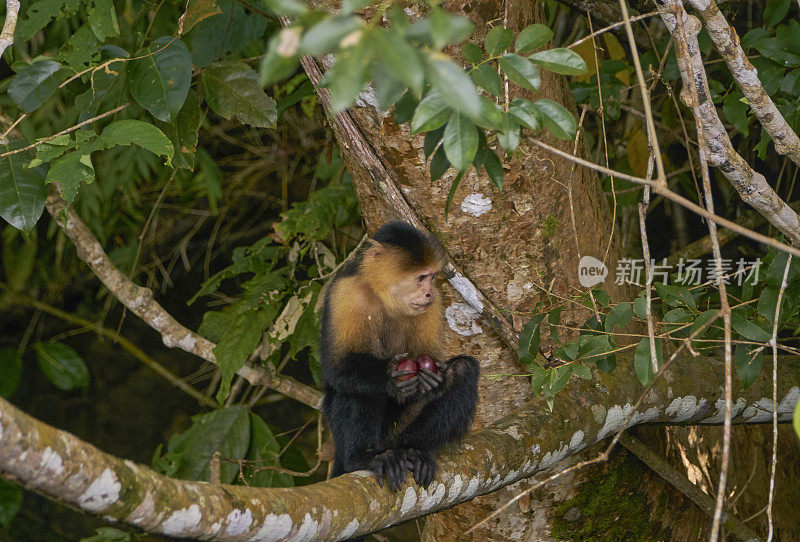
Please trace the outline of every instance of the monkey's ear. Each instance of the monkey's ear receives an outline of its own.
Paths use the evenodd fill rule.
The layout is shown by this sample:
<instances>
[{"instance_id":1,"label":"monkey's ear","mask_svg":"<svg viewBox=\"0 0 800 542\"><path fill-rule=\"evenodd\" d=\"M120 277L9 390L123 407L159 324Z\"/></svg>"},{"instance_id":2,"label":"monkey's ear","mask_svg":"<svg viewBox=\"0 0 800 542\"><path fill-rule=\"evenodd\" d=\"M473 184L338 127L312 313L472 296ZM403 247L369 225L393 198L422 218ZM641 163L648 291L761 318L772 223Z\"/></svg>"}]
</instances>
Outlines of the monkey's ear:
<instances>
[{"instance_id":1,"label":"monkey's ear","mask_svg":"<svg viewBox=\"0 0 800 542\"><path fill-rule=\"evenodd\" d=\"M370 246L367 251L368 254L376 255L380 255L386 253L386 247L379 242L371 239L370 242Z\"/></svg>"}]
</instances>

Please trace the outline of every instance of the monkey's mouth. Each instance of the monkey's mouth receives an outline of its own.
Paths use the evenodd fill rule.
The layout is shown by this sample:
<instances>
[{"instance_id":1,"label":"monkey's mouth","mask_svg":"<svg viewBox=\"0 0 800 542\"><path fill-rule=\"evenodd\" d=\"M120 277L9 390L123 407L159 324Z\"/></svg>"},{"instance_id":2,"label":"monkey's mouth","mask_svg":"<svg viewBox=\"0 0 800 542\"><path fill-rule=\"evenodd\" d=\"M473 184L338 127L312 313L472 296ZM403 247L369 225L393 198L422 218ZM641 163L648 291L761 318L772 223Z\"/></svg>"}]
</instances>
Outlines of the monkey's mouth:
<instances>
[{"instance_id":1,"label":"monkey's mouth","mask_svg":"<svg viewBox=\"0 0 800 542\"><path fill-rule=\"evenodd\" d=\"M428 301L423 303L411 303L411 305L414 309L419 310L421 311L426 310L432 305L435 299L435 298L436 297L432 298Z\"/></svg>"}]
</instances>

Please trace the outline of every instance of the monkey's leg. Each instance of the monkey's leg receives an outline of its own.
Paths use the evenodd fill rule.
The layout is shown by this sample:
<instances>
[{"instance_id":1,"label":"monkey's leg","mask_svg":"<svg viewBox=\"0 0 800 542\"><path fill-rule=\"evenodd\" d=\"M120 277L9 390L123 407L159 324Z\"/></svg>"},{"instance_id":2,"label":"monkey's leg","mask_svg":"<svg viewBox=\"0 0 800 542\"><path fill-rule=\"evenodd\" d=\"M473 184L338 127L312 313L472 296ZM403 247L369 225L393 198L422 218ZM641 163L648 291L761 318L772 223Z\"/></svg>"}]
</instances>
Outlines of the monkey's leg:
<instances>
[{"instance_id":1,"label":"monkey's leg","mask_svg":"<svg viewBox=\"0 0 800 542\"><path fill-rule=\"evenodd\" d=\"M444 445L461 437L468 431L474 416L477 400L477 387L480 370L478 361L469 356L461 355L453 358L447 362L445 382L439 396L424 407L418 417L402 432L395 439L395 447L407 450L404 455L411 465L415 480L423 487L427 487L434 478L437 466L433 454Z\"/></svg>"},{"instance_id":2,"label":"monkey's leg","mask_svg":"<svg viewBox=\"0 0 800 542\"><path fill-rule=\"evenodd\" d=\"M359 470L371 470L375 475L380 485L383 486L385 476L390 488L395 492L405 480L407 470L402 455L395 450L382 448L380 436L385 419L388 406L388 398L379 396L367 396L340 394L333 394L325 399L324 409L332 432L336 449L334 465L332 471L332 477Z\"/></svg>"}]
</instances>

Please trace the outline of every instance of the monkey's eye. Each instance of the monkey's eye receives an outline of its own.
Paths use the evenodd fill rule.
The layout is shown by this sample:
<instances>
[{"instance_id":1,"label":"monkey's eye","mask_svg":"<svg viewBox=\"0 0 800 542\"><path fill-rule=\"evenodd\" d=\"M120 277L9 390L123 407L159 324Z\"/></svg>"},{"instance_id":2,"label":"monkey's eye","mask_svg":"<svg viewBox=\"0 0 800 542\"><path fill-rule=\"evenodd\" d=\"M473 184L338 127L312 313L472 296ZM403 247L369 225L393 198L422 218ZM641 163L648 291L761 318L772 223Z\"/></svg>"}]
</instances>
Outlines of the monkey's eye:
<instances>
[{"instance_id":1,"label":"monkey's eye","mask_svg":"<svg viewBox=\"0 0 800 542\"><path fill-rule=\"evenodd\" d=\"M425 279L426 275L420 275L417 277L417 281L419 282L421 282Z\"/></svg>"}]
</instances>

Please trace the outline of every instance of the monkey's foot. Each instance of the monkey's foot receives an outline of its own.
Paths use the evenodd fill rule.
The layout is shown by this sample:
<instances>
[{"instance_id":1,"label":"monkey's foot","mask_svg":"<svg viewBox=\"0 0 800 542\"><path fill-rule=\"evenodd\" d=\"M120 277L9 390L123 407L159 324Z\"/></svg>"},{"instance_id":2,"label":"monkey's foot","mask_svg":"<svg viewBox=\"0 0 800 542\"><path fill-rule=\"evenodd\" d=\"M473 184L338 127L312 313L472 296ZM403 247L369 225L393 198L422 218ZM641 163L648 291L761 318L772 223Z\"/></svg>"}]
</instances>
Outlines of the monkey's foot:
<instances>
[{"instance_id":1,"label":"monkey's foot","mask_svg":"<svg viewBox=\"0 0 800 542\"><path fill-rule=\"evenodd\" d=\"M431 483L435 477L438 467L433 454L429 451L414 449L407 449L403 451L403 456L408 464L410 469L417 484L426 489Z\"/></svg>"},{"instance_id":2,"label":"monkey's foot","mask_svg":"<svg viewBox=\"0 0 800 542\"><path fill-rule=\"evenodd\" d=\"M467 355L460 355L454 357L447 361L446 370L452 374L456 378L470 377L477 378L480 372L480 363L474 358Z\"/></svg>"},{"instance_id":3,"label":"monkey's foot","mask_svg":"<svg viewBox=\"0 0 800 542\"><path fill-rule=\"evenodd\" d=\"M371 460L369 468L374 474L380 486L383 487L384 476L391 491L398 491L405 481L407 469L406 463L402 454L395 450L391 449L377 455Z\"/></svg>"}]
</instances>

